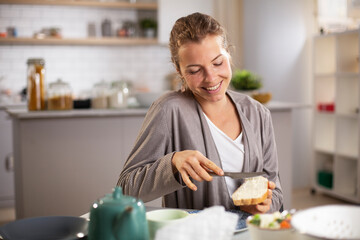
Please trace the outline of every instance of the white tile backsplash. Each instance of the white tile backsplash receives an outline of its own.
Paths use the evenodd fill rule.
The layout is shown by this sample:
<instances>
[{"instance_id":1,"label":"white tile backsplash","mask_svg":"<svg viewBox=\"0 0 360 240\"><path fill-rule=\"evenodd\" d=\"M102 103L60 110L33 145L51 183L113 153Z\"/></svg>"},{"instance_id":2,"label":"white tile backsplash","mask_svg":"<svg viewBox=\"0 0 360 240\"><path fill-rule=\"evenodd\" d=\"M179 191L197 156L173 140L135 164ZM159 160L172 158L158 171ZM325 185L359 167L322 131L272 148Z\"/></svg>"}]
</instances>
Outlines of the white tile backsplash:
<instances>
[{"instance_id":1,"label":"white tile backsplash","mask_svg":"<svg viewBox=\"0 0 360 240\"><path fill-rule=\"evenodd\" d=\"M3 84L15 91L19 91L26 86L26 59L41 57L45 59L46 65L46 80L48 84L61 78L72 86L75 94L89 89L97 82L103 79L107 81L114 81L124 79L132 81L137 86L146 86L152 91L165 90L168 85L165 78L167 74L174 70L170 60L170 54L167 46L57 46L19 45L0 45L0 75L5 77ZM70 38L82 38L87 37L87 27L89 22L95 22L97 32L99 36L101 22L106 18L112 21L113 30L120 26L122 21L127 20L137 21L137 12L133 10L86 7L51 6L23 5L0 5L0 31L4 31L9 26L15 26L20 37L30 37L43 28L56 27L61 27L63 37Z\"/></svg>"}]
</instances>

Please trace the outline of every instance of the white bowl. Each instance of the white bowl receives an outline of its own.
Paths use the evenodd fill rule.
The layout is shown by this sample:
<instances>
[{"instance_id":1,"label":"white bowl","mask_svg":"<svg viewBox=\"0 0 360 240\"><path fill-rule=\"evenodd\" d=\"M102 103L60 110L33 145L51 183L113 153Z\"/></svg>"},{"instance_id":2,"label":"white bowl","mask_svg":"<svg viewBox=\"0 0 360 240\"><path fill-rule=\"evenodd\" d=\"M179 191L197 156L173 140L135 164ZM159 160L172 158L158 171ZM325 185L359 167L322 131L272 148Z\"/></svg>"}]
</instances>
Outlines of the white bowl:
<instances>
[{"instance_id":1,"label":"white bowl","mask_svg":"<svg viewBox=\"0 0 360 240\"><path fill-rule=\"evenodd\" d=\"M287 229L274 229L262 228L253 224L250 223L250 219L251 220L253 216L250 216L246 221L247 226L250 233L251 239L252 240L288 240L296 238L295 231L293 228Z\"/></svg>"},{"instance_id":2,"label":"white bowl","mask_svg":"<svg viewBox=\"0 0 360 240\"><path fill-rule=\"evenodd\" d=\"M296 229L299 234L298 239L302 240L303 239L309 240L318 239L360 239L360 229L359 225L360 211L360 206L344 205L327 205L325 206L315 207L300 211L294 214L291 221L292 226Z\"/></svg>"},{"instance_id":3,"label":"white bowl","mask_svg":"<svg viewBox=\"0 0 360 240\"><path fill-rule=\"evenodd\" d=\"M190 214L186 211L178 209L161 209L159 210L155 210L147 212L146 214L149 230L150 240L155 239L156 233L159 229L171 223L181 220L186 217Z\"/></svg>"},{"instance_id":4,"label":"white bowl","mask_svg":"<svg viewBox=\"0 0 360 240\"><path fill-rule=\"evenodd\" d=\"M134 94L138 102L141 107L150 107L153 102L161 96L164 92L139 92Z\"/></svg>"}]
</instances>

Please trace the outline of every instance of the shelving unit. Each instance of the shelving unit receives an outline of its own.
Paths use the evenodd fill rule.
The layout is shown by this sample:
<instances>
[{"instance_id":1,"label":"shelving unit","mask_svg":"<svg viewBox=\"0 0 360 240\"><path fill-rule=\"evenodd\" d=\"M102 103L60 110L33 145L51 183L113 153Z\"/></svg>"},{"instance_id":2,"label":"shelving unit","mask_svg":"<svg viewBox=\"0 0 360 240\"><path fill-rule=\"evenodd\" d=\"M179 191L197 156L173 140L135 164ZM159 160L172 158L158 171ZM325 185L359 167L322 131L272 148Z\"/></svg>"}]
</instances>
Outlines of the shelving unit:
<instances>
[{"instance_id":1,"label":"shelving unit","mask_svg":"<svg viewBox=\"0 0 360 240\"><path fill-rule=\"evenodd\" d=\"M117 1L110 1L90 0L0 0L0 4L11 4L34 5L51 5L74 6L94 7L111 8L118 8L146 10L157 10L158 7L156 2L148 2L150 3L142 2L137 2L133 3L125 1L121 2Z\"/></svg>"},{"instance_id":2,"label":"shelving unit","mask_svg":"<svg viewBox=\"0 0 360 240\"><path fill-rule=\"evenodd\" d=\"M100 38L68 38L70 39L62 38L46 38L42 39L30 38L0 38L0 45L91 45L95 46L104 45L110 46L125 45L154 45L158 44L157 38L129 38L107 37L107 38L104 37Z\"/></svg>"},{"instance_id":3,"label":"shelving unit","mask_svg":"<svg viewBox=\"0 0 360 240\"><path fill-rule=\"evenodd\" d=\"M0 38L0 45L84 45L97 46L104 45L108 46L129 45L154 45L158 44L158 38L145 38L137 37L135 38L105 37L97 38L78 38L74 39L60 38L46 38L42 39L32 38ZM157 2L137 2L133 3L126 1L121 2L119 1L84 0L0 0L0 5L5 4L36 5L44 5L67 6L93 7L122 9L145 10L155 11L159 8Z\"/></svg>"},{"instance_id":4,"label":"shelving unit","mask_svg":"<svg viewBox=\"0 0 360 240\"><path fill-rule=\"evenodd\" d=\"M313 75L314 81L314 142L313 146L314 150L314 176L313 186L316 191L322 192L344 200L360 204L360 142L359 138L360 134L360 116L359 112L360 100L359 43L359 30L350 30L352 31L315 36L314 39L314 71ZM330 111L318 110L319 103L321 106L328 105L334 105L334 111Z\"/></svg>"}]
</instances>

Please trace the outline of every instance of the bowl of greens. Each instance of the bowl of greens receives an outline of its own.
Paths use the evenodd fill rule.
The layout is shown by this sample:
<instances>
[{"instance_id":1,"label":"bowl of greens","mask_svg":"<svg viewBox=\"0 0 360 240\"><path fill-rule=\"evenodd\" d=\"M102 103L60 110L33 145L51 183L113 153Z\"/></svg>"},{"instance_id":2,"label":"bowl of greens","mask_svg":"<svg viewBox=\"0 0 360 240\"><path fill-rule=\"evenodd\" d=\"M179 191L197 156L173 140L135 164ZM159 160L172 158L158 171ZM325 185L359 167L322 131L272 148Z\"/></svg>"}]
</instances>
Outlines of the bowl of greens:
<instances>
[{"instance_id":1,"label":"bowl of greens","mask_svg":"<svg viewBox=\"0 0 360 240\"><path fill-rule=\"evenodd\" d=\"M293 239L295 236L295 231L292 226L291 223L292 212L285 211L281 213L280 212L261 214L256 214L248 217L246 223L250 233L252 240L261 240L265 239L270 240L284 240Z\"/></svg>"}]
</instances>

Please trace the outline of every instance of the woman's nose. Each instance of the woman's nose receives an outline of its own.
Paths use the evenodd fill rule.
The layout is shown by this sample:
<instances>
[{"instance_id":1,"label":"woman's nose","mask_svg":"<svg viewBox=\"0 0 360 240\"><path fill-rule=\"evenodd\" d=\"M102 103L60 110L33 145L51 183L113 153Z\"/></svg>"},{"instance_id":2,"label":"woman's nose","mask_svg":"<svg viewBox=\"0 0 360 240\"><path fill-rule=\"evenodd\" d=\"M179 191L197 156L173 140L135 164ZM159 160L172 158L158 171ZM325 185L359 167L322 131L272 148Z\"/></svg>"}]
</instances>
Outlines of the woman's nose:
<instances>
[{"instance_id":1,"label":"woman's nose","mask_svg":"<svg viewBox=\"0 0 360 240\"><path fill-rule=\"evenodd\" d=\"M215 73L214 69L210 68L208 68L204 71L205 77L204 75L205 80L209 82L213 81L216 77L216 73Z\"/></svg>"}]
</instances>

